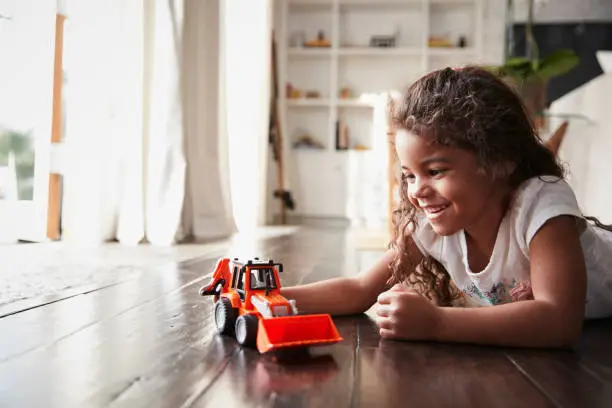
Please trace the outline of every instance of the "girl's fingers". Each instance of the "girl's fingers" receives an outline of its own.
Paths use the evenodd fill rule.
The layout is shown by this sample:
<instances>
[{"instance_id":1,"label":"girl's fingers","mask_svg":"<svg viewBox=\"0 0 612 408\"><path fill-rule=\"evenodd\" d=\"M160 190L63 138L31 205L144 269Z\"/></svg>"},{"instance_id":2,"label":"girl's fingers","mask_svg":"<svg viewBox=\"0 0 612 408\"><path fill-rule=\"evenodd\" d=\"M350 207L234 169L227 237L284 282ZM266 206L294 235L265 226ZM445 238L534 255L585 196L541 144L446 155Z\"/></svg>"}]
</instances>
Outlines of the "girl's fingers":
<instances>
[{"instance_id":1,"label":"girl's fingers","mask_svg":"<svg viewBox=\"0 0 612 408\"><path fill-rule=\"evenodd\" d=\"M376 322L380 330L381 329L391 330L393 329L393 325L391 321L388 319L383 318L379 318Z\"/></svg>"},{"instance_id":2,"label":"girl's fingers","mask_svg":"<svg viewBox=\"0 0 612 408\"><path fill-rule=\"evenodd\" d=\"M395 333L393 330L382 328L380 328L379 333L379 334L381 337L382 338L393 338L395 337Z\"/></svg>"},{"instance_id":3,"label":"girl's fingers","mask_svg":"<svg viewBox=\"0 0 612 408\"><path fill-rule=\"evenodd\" d=\"M390 309L389 305L385 304L378 304L376 310L376 314L380 317L386 317L390 316Z\"/></svg>"},{"instance_id":4,"label":"girl's fingers","mask_svg":"<svg viewBox=\"0 0 612 408\"><path fill-rule=\"evenodd\" d=\"M379 304L387 304L391 303L391 299L395 298L396 292L391 290L382 293L378 296L377 300Z\"/></svg>"}]
</instances>

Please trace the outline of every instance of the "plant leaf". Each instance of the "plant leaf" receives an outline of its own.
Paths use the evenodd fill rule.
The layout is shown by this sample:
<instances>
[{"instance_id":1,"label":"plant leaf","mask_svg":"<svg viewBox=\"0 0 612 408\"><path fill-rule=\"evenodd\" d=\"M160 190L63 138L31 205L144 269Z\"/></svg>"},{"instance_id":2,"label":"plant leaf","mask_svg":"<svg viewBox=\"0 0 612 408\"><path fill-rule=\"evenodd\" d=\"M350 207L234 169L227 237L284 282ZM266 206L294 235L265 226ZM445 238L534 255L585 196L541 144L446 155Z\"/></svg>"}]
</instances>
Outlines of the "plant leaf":
<instances>
[{"instance_id":1,"label":"plant leaf","mask_svg":"<svg viewBox=\"0 0 612 408\"><path fill-rule=\"evenodd\" d=\"M548 55L541 61L539 69L536 74L540 79L546 80L552 77L562 75L572 70L579 62L579 57L575 54L573 50L567 49L559 49Z\"/></svg>"},{"instance_id":2,"label":"plant leaf","mask_svg":"<svg viewBox=\"0 0 612 408\"><path fill-rule=\"evenodd\" d=\"M519 67L524 66L529 64L530 62L527 58L523 57L511 57L513 58L509 58L503 66L506 67Z\"/></svg>"},{"instance_id":3,"label":"plant leaf","mask_svg":"<svg viewBox=\"0 0 612 408\"><path fill-rule=\"evenodd\" d=\"M496 72L499 76L506 77L511 77L516 79L523 80L533 75L533 71L531 61L524 57L512 57L507 60L503 65L497 67Z\"/></svg>"}]
</instances>

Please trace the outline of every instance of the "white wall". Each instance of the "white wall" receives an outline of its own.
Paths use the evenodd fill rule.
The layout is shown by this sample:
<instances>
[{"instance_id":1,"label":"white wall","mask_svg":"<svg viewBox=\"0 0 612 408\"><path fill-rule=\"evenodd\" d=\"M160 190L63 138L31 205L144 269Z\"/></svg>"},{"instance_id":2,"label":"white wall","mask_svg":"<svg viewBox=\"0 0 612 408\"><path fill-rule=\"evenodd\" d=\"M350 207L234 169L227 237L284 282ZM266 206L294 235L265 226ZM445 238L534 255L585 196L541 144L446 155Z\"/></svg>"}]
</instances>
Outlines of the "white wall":
<instances>
[{"instance_id":1,"label":"white wall","mask_svg":"<svg viewBox=\"0 0 612 408\"><path fill-rule=\"evenodd\" d=\"M57 4L56 9L57 13L60 14L66 15L67 11L66 2L66 0L57 0L56 3Z\"/></svg>"},{"instance_id":2,"label":"white wall","mask_svg":"<svg viewBox=\"0 0 612 408\"><path fill-rule=\"evenodd\" d=\"M535 21L543 23L571 21L612 21L612 0L547 0L543 1L537 0L536 1L543 4L534 11ZM527 15L527 0L515 0L515 18L517 22L525 22Z\"/></svg>"},{"instance_id":3,"label":"white wall","mask_svg":"<svg viewBox=\"0 0 612 408\"><path fill-rule=\"evenodd\" d=\"M487 62L493 64L499 64L503 62L504 54L505 30L506 6L506 0L487 0L485 7L485 23L484 30L485 34L484 39L484 54L483 59Z\"/></svg>"}]
</instances>

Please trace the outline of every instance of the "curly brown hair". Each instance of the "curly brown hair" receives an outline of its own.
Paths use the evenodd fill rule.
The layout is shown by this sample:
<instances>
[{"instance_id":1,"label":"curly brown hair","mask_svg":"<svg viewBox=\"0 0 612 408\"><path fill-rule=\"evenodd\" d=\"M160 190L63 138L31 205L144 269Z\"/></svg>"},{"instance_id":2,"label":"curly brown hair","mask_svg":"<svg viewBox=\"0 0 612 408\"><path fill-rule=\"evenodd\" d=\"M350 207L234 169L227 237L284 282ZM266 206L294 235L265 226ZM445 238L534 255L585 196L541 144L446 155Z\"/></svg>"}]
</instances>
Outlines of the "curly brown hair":
<instances>
[{"instance_id":1,"label":"curly brown hair","mask_svg":"<svg viewBox=\"0 0 612 408\"><path fill-rule=\"evenodd\" d=\"M469 66L459 69L446 68L429 73L415 82L405 91L400 100L390 105L389 120L392 132L403 129L444 146L464 149L474 153L478 163L487 173L506 182L512 190L530 178L547 175L563 178L564 172L553 153L543 144L521 99L515 91L498 77L485 69L475 66ZM414 253L415 247L410 244L410 233L417 225L417 209L410 202L407 192L407 181L402 179L400 186L400 203L393 213L395 235L389 245L397 253L390 266L392 274L389 284L406 282L423 295L445 306L450 304L460 296L444 267L432 257L424 257Z\"/></svg>"}]
</instances>

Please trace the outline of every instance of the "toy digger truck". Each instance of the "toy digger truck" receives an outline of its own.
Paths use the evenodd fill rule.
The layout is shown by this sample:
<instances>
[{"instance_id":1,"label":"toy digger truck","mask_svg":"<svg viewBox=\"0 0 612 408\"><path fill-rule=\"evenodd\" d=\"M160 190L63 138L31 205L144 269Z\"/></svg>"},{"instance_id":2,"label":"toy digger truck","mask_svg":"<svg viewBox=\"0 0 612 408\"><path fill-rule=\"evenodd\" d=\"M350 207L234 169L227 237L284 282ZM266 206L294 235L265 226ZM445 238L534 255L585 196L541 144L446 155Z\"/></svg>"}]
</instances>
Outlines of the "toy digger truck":
<instances>
[{"instance_id":1,"label":"toy digger truck","mask_svg":"<svg viewBox=\"0 0 612 408\"><path fill-rule=\"evenodd\" d=\"M339 335L330 315L326 314L306 315L298 315L294 300L288 300L281 295L279 273L283 271L282 264L270 260L250 259L245 262L236 259L222 258L218 261L210 283L200 289L200 296L214 296L214 320L218 334L234 335L239 344L246 346L256 346L260 353L295 347L315 346L332 344L343 340Z\"/></svg>"}]
</instances>

